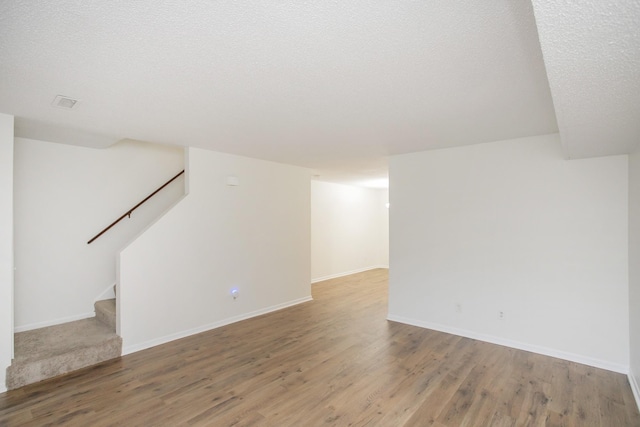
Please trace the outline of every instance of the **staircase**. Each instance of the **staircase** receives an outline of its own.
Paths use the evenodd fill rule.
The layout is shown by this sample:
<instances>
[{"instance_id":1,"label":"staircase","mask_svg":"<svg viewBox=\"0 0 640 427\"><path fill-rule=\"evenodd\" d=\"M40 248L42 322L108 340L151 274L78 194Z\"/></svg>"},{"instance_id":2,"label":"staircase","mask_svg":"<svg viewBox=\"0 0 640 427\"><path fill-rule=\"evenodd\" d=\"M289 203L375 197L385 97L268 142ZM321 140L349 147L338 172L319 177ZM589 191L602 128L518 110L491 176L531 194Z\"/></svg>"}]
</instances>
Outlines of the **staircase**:
<instances>
[{"instance_id":1,"label":"staircase","mask_svg":"<svg viewBox=\"0 0 640 427\"><path fill-rule=\"evenodd\" d=\"M94 305L96 317L14 334L14 358L6 373L6 387L10 390L61 375L121 356L122 350L122 339L116 333L116 304L115 299L97 301ZM89 245L125 218L130 218L133 212L158 193L185 173L183 169L97 234L87 241Z\"/></svg>"},{"instance_id":2,"label":"staircase","mask_svg":"<svg viewBox=\"0 0 640 427\"><path fill-rule=\"evenodd\" d=\"M15 356L11 366L7 368L7 388L10 390L70 372L121 356L122 346L122 339L116 333L116 306L115 299L97 301L94 305L96 313L95 317L14 334L14 350Z\"/></svg>"}]
</instances>

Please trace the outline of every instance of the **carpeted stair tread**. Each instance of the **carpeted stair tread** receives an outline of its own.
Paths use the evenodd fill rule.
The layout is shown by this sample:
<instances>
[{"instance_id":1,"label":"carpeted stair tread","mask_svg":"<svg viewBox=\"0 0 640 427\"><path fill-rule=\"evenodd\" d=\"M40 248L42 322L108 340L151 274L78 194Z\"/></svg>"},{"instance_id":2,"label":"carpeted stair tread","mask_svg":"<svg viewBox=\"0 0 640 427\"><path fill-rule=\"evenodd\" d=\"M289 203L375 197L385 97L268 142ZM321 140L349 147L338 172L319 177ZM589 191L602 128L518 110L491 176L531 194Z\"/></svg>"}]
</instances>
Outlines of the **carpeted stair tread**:
<instances>
[{"instance_id":1,"label":"carpeted stair tread","mask_svg":"<svg viewBox=\"0 0 640 427\"><path fill-rule=\"evenodd\" d=\"M106 325L95 317L15 334L15 357L11 365L7 370L7 388L12 389L63 374L114 358L121 356L122 342L121 338Z\"/></svg>"},{"instance_id":2,"label":"carpeted stair tread","mask_svg":"<svg viewBox=\"0 0 640 427\"><path fill-rule=\"evenodd\" d=\"M89 318L80 320L33 330L17 333L14 337L14 352L16 361L30 361L65 353L71 352L77 349L93 346L111 338L119 338L116 334L101 322L94 318Z\"/></svg>"},{"instance_id":3,"label":"carpeted stair tread","mask_svg":"<svg viewBox=\"0 0 640 427\"><path fill-rule=\"evenodd\" d=\"M97 319L110 327L110 330L114 332L116 331L116 299L108 299L95 302L94 306Z\"/></svg>"}]
</instances>

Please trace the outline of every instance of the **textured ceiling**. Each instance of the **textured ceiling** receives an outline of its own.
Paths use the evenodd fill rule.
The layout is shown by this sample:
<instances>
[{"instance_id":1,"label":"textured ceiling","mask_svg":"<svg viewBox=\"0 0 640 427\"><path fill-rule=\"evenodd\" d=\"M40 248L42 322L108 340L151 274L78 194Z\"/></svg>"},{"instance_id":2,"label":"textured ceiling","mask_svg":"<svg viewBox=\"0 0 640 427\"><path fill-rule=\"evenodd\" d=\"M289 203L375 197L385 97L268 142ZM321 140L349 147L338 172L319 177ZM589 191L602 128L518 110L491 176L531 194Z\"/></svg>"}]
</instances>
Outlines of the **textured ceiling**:
<instances>
[{"instance_id":1,"label":"textured ceiling","mask_svg":"<svg viewBox=\"0 0 640 427\"><path fill-rule=\"evenodd\" d=\"M360 179L385 176L387 155L557 132L558 127L530 0L393 1L389 2L312 0L303 2L139 1L1 1L0 7L0 112L16 115L17 135L65 143L103 147L125 138L200 147L312 168L328 179ZM601 108L591 105L606 93L607 108L614 112L637 107L637 94L624 94L631 84L637 88L637 33L624 39L625 51L605 57L628 65L599 64L611 38L593 45L586 14L600 10L582 12L582 2L535 2L536 14L560 120L561 135L571 149L580 150L582 135L574 128L584 122L586 135ZM81 99L71 112L50 105L58 94ZM628 31L615 12L597 31ZM605 112L607 123L626 122L625 136L637 131L637 124ZM565 39L566 20L575 24L579 47ZM628 84L618 85L617 75L609 74L604 88L590 91L610 71L622 73ZM601 70L581 76L589 82L576 82L576 67L595 67ZM577 119L573 110L582 102L588 104ZM575 12L582 18L576 25L571 18ZM591 93L583 94L580 89L586 84ZM578 49L594 54L584 58ZM620 90L626 102L617 102ZM602 144L602 138L593 142L598 149Z\"/></svg>"},{"instance_id":2,"label":"textured ceiling","mask_svg":"<svg viewBox=\"0 0 640 427\"><path fill-rule=\"evenodd\" d=\"M568 158L578 158L629 153L640 143L640 0L551 1L547 0L533 0L534 9L543 53L565 154Z\"/></svg>"}]
</instances>

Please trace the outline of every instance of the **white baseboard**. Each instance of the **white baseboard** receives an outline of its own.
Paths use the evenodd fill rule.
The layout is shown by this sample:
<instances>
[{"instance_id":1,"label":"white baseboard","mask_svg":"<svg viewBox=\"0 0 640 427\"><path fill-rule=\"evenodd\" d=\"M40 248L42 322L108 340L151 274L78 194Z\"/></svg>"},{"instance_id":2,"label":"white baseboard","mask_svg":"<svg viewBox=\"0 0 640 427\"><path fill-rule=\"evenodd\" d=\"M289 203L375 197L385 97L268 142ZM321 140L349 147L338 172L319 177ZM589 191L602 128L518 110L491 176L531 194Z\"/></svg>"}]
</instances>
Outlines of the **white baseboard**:
<instances>
[{"instance_id":1,"label":"white baseboard","mask_svg":"<svg viewBox=\"0 0 640 427\"><path fill-rule=\"evenodd\" d=\"M378 265L374 266L371 266L364 268L334 274L312 279L311 284L323 281L333 279L350 275L358 273L375 269L383 268L387 269L390 267L387 265Z\"/></svg>"},{"instance_id":2,"label":"white baseboard","mask_svg":"<svg viewBox=\"0 0 640 427\"><path fill-rule=\"evenodd\" d=\"M289 307L310 301L314 298L309 296L287 302L226 319L220 321L179 332L154 339L137 344L126 346L126 338L122 337L125 341L122 354L125 355L133 353L170 342L182 338L221 327L244 320L280 310Z\"/></svg>"},{"instance_id":3,"label":"white baseboard","mask_svg":"<svg viewBox=\"0 0 640 427\"><path fill-rule=\"evenodd\" d=\"M633 372L630 370L628 374L628 376L629 382L638 408L640 411L640 388Z\"/></svg>"},{"instance_id":4,"label":"white baseboard","mask_svg":"<svg viewBox=\"0 0 640 427\"><path fill-rule=\"evenodd\" d=\"M557 358L603 369L619 373L627 374L629 371L629 366L610 362L577 354L562 351L540 346L520 342L480 333L439 324L412 319L394 315L388 315L387 320L439 331L491 343Z\"/></svg>"},{"instance_id":5,"label":"white baseboard","mask_svg":"<svg viewBox=\"0 0 640 427\"><path fill-rule=\"evenodd\" d=\"M30 330L37 329L60 324L88 318L95 316L95 312L89 312L61 318L40 322L33 323L25 325L14 327L14 333L22 332Z\"/></svg>"}]
</instances>

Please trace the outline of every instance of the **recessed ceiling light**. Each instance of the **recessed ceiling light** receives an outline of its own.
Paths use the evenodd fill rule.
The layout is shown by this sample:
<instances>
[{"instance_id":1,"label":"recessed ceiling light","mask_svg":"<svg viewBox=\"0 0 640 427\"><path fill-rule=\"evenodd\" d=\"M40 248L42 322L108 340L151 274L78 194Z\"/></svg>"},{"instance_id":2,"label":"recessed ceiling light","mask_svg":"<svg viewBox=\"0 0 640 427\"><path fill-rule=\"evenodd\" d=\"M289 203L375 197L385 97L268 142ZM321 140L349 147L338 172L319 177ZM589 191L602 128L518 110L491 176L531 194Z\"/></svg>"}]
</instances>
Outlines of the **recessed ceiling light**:
<instances>
[{"instance_id":1,"label":"recessed ceiling light","mask_svg":"<svg viewBox=\"0 0 640 427\"><path fill-rule=\"evenodd\" d=\"M72 109L79 101L76 99L60 95L59 95L55 97L53 103L52 101L52 106L60 108L68 109Z\"/></svg>"}]
</instances>

